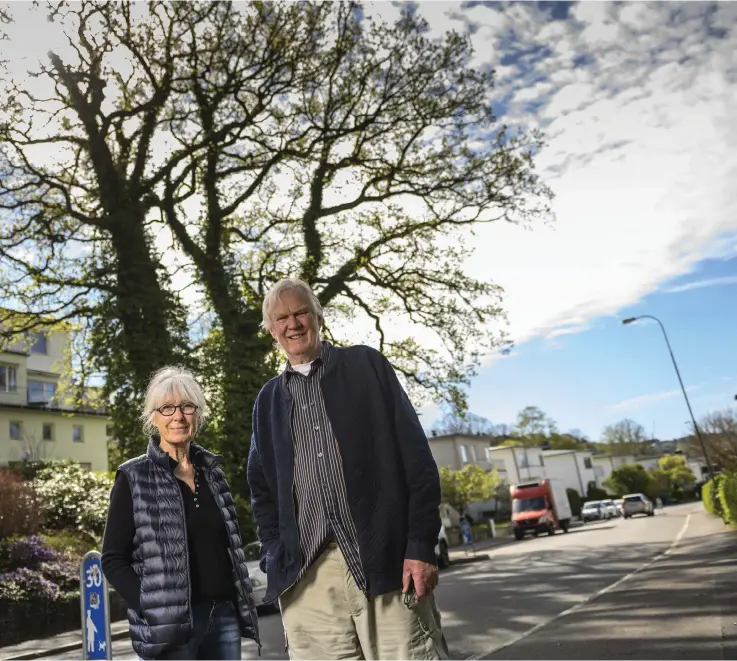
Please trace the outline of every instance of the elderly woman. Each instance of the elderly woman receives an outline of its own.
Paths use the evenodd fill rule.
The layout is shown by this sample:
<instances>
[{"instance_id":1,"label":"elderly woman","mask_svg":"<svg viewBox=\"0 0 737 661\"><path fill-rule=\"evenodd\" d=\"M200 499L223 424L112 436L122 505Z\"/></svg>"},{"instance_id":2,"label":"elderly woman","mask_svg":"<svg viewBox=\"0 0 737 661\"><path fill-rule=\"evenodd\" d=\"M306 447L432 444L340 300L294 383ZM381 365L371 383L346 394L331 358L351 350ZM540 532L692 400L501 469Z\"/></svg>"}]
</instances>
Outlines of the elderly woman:
<instances>
[{"instance_id":1,"label":"elderly woman","mask_svg":"<svg viewBox=\"0 0 737 661\"><path fill-rule=\"evenodd\" d=\"M127 603L133 649L143 659L241 659L241 637L251 638L259 644L257 615L233 501L225 476L219 465L222 459L192 442L206 415L204 392L188 371L177 367L166 367L154 374L147 391L142 419L150 438L146 454L123 463L117 470L103 543L102 568L108 580Z\"/></svg>"}]
</instances>

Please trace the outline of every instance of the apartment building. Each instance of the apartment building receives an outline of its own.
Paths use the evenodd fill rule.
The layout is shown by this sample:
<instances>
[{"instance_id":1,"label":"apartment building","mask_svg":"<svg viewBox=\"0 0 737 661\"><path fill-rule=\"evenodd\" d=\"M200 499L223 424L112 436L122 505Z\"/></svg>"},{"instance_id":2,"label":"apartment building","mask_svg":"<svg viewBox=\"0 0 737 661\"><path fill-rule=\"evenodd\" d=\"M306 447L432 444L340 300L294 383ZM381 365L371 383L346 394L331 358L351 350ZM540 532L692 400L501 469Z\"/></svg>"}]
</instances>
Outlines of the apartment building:
<instances>
[{"instance_id":1,"label":"apartment building","mask_svg":"<svg viewBox=\"0 0 737 661\"><path fill-rule=\"evenodd\" d=\"M478 464L487 470L491 468L490 457L489 437L463 434L433 435L428 438L431 451L438 467L449 467L457 470L468 464Z\"/></svg>"},{"instance_id":2,"label":"apartment building","mask_svg":"<svg viewBox=\"0 0 737 661\"><path fill-rule=\"evenodd\" d=\"M107 449L109 420L104 410L97 410L91 407L75 408L63 395L65 388L64 375L68 373L70 333L65 329L56 328L46 331L38 331L29 336L15 337L0 346L0 466L11 464L25 460L46 459L71 459L92 470L101 471L108 470L108 454Z\"/></svg>"}]
</instances>

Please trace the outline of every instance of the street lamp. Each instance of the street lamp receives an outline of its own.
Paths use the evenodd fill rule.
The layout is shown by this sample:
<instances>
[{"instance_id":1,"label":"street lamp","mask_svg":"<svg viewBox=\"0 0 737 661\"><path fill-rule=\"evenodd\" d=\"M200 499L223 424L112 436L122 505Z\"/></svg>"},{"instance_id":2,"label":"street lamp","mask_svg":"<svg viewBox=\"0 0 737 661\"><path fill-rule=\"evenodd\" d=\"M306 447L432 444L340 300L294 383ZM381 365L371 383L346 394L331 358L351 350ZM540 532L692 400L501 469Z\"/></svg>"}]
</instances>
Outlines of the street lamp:
<instances>
[{"instance_id":1,"label":"street lamp","mask_svg":"<svg viewBox=\"0 0 737 661\"><path fill-rule=\"evenodd\" d=\"M642 319L651 319L657 322L661 329L664 338L687 406L691 419L695 433L700 443L710 479L713 479L714 475L708 456L702 435L696 422L680 373L679 369L663 324L657 317L650 315L641 315L622 320L623 325L627 325Z\"/></svg>"}]
</instances>

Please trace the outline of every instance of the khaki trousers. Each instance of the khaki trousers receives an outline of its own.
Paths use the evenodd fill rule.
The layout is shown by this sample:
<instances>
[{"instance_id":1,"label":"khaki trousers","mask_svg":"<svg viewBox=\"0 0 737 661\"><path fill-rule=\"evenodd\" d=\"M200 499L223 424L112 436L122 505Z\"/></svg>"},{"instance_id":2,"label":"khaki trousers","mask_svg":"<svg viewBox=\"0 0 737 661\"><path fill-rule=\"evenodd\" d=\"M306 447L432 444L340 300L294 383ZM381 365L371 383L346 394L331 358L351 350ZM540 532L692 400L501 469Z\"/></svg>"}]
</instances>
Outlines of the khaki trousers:
<instances>
[{"instance_id":1,"label":"khaki trousers","mask_svg":"<svg viewBox=\"0 0 737 661\"><path fill-rule=\"evenodd\" d=\"M337 545L331 544L307 571L301 580L281 597L280 604L289 658L295 660L318 659L409 659L426 660L449 659L448 650L440 625L440 615L433 595L417 601L412 610L406 606L401 591L368 599L358 588Z\"/></svg>"}]
</instances>

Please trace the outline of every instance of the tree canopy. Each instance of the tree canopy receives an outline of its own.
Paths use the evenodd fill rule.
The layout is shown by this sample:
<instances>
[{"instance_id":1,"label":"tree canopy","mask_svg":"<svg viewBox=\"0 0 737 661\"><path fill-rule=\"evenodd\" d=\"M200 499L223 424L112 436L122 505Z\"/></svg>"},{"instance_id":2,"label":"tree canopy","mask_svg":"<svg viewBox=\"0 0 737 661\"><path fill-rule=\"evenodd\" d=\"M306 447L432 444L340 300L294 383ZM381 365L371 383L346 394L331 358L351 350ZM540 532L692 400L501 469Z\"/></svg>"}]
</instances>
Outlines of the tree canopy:
<instances>
[{"instance_id":1,"label":"tree canopy","mask_svg":"<svg viewBox=\"0 0 737 661\"><path fill-rule=\"evenodd\" d=\"M366 15L359 3L88 3L54 4L48 18L68 39L68 49L50 53L28 77L5 67L0 106L0 258L4 266L0 296L30 316L29 329L46 319L71 320L89 337L86 365L104 377L124 455L135 453L143 446L132 424L150 371L168 362L190 364L203 376L216 412L210 430L232 462L242 466L248 443L252 402L260 386L277 369L272 343L260 330L260 305L269 286L282 276L299 275L314 287L327 312L327 336L347 340L346 324L361 321L414 393L424 393L464 410L465 389L482 353L505 347L500 287L468 276L462 266L471 249L465 241L472 228L491 222L529 223L550 218L550 191L534 172L533 157L542 144L539 134L511 131L496 122L490 104L495 72L472 67L470 40L451 31L439 42L427 37L427 24L417 12L405 11L394 25ZM49 11L39 6L24 8L45 19Z\"/></svg>"},{"instance_id":2,"label":"tree canopy","mask_svg":"<svg viewBox=\"0 0 737 661\"><path fill-rule=\"evenodd\" d=\"M458 470L448 467L439 468L442 496L443 500L449 504L460 513L464 513L468 503L489 500L496 496L501 480L496 469L487 471L475 464L468 464Z\"/></svg>"}]
</instances>

